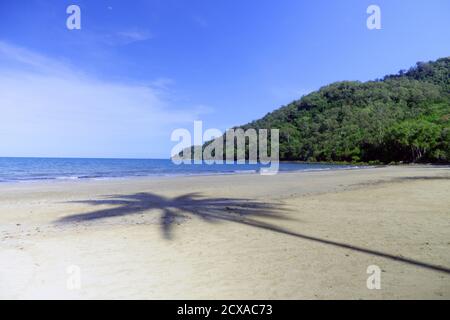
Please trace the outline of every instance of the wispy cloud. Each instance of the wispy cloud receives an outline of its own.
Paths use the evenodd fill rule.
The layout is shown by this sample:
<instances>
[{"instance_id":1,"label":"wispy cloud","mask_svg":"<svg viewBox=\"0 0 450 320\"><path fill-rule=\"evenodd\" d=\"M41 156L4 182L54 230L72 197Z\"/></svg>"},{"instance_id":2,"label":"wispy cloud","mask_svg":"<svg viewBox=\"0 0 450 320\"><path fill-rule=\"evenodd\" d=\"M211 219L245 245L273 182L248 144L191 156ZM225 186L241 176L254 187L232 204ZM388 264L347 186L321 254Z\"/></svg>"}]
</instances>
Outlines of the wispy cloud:
<instances>
[{"instance_id":1,"label":"wispy cloud","mask_svg":"<svg viewBox=\"0 0 450 320\"><path fill-rule=\"evenodd\" d=\"M209 25L207 20L203 17L199 15L196 15L192 16L193 21L199 26L203 28L205 28Z\"/></svg>"},{"instance_id":2,"label":"wispy cloud","mask_svg":"<svg viewBox=\"0 0 450 320\"><path fill-rule=\"evenodd\" d=\"M120 31L105 33L92 33L88 35L85 35L84 40L98 42L110 46L119 46L131 44L133 43L147 41L154 38L154 34L146 30L132 29Z\"/></svg>"},{"instance_id":3,"label":"wispy cloud","mask_svg":"<svg viewBox=\"0 0 450 320\"><path fill-rule=\"evenodd\" d=\"M173 105L155 86L136 83L123 83L101 80L91 75L84 74L68 64L0 41L0 136L9 138L0 141L0 155L111 156L152 156L170 153L170 131L176 127L189 125L203 113L210 110L196 107L181 109ZM168 85L169 80L161 78L157 83Z\"/></svg>"},{"instance_id":4,"label":"wispy cloud","mask_svg":"<svg viewBox=\"0 0 450 320\"><path fill-rule=\"evenodd\" d=\"M127 31L121 31L116 34L117 38L125 43L131 43L135 42L144 41L151 39L155 36L154 35L148 31L138 30L129 30Z\"/></svg>"},{"instance_id":5,"label":"wispy cloud","mask_svg":"<svg viewBox=\"0 0 450 320\"><path fill-rule=\"evenodd\" d=\"M175 83L175 81L173 79L165 77L160 77L162 78L157 78L157 79L151 82L151 84L153 87L165 90L168 90L170 86L174 85Z\"/></svg>"},{"instance_id":6,"label":"wispy cloud","mask_svg":"<svg viewBox=\"0 0 450 320\"><path fill-rule=\"evenodd\" d=\"M56 74L62 75L63 74L69 74L75 70L68 67L68 63L54 59L50 59L47 57L38 53L0 41L0 63L4 62L3 69L8 65L10 69L17 68L30 68L37 72Z\"/></svg>"},{"instance_id":7,"label":"wispy cloud","mask_svg":"<svg viewBox=\"0 0 450 320\"><path fill-rule=\"evenodd\" d=\"M83 30L83 32L79 33L77 37L73 37L69 38L68 42L72 44L82 45L90 47L101 48L104 50L109 50L111 46L122 46L140 42L148 41L156 37L154 33L149 31L150 30L135 28L128 28L130 29L118 30L99 30L95 31L91 30Z\"/></svg>"}]
</instances>

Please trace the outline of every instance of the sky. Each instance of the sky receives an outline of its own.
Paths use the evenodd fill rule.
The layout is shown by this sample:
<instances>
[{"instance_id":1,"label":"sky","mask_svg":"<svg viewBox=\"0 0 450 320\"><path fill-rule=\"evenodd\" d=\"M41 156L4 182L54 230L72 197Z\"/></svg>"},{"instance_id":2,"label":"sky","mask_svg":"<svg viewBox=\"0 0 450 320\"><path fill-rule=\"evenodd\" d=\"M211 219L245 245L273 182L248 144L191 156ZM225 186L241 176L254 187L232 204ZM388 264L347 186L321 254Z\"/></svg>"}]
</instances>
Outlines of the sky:
<instances>
[{"instance_id":1,"label":"sky","mask_svg":"<svg viewBox=\"0 0 450 320\"><path fill-rule=\"evenodd\" d=\"M0 156L146 158L169 158L171 150L177 142L170 139L173 130L179 128L193 129L193 121L202 120L204 129L215 128L222 130L260 118L269 112L329 83L342 80L371 80L409 68L419 61L427 61L450 55L450 0L316 0L312 1L290 0L147 0L124 1L116 0L0 0ZM377 4L381 10L381 30L369 30L366 25L368 5ZM81 29L69 30L66 25L68 5L79 5L81 12Z\"/></svg>"}]
</instances>

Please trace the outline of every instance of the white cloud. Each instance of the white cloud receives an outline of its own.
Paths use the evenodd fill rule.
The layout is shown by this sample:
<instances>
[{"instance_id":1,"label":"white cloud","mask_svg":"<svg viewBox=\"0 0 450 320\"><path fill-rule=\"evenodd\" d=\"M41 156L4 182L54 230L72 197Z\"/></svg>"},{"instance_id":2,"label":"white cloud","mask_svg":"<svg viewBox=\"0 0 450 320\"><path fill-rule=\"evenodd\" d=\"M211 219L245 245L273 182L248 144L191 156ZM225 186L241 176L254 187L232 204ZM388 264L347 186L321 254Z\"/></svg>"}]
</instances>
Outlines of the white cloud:
<instances>
[{"instance_id":1,"label":"white cloud","mask_svg":"<svg viewBox=\"0 0 450 320\"><path fill-rule=\"evenodd\" d=\"M0 50L1 60L13 62L14 67L0 63L0 156L131 156L169 156L171 147L170 136L171 130L177 127L191 125L206 108L195 107L186 111L170 105L169 100L160 95L158 88L137 84L109 82L84 74L65 64L27 50L0 42Z\"/></svg>"}]
</instances>

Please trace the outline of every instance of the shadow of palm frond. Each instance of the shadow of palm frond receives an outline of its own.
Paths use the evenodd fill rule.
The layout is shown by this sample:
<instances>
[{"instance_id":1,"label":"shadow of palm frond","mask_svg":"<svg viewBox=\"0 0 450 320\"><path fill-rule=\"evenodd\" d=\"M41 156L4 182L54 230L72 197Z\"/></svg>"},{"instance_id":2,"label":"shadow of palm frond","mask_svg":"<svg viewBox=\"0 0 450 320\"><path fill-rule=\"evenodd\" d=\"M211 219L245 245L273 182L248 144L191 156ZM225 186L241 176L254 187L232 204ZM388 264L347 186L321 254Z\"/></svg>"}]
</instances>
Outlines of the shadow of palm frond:
<instances>
[{"instance_id":1,"label":"shadow of palm frond","mask_svg":"<svg viewBox=\"0 0 450 320\"><path fill-rule=\"evenodd\" d=\"M80 203L96 206L107 205L116 207L98 210L91 212L72 215L64 217L55 222L60 223L72 223L85 222L137 214L152 213L159 210L161 212L159 219L164 239L172 239L173 226L178 218L185 218L190 215L211 223L222 222L232 222L309 241L371 255L431 270L450 274L450 269L444 266L432 264L403 256L332 240L326 239L291 231L282 227L266 222L257 218L265 218L283 220L294 220L282 213L288 210L279 203L266 203L245 199L221 198L206 198L197 193L191 193L173 198L168 198L150 193L138 193L129 195L113 195L101 200L74 201L71 203Z\"/></svg>"},{"instance_id":2,"label":"shadow of palm frond","mask_svg":"<svg viewBox=\"0 0 450 320\"><path fill-rule=\"evenodd\" d=\"M252 220L257 217L286 220L290 218L282 214L286 209L282 208L281 204L271 204L245 199L223 198L207 198L198 193L192 193L186 194L173 198L169 198L150 193L137 193L128 195L112 195L99 200L93 200L73 201L70 203L77 203L88 204L94 206L101 206L106 205L115 207L98 210L90 212L72 215L59 219L56 223L74 223L85 222L137 214L150 213L157 211L161 212L159 219L163 236L167 239L171 239L173 226L178 218L197 217L207 222L214 223L223 221L236 222L242 222L244 221L257 222Z\"/></svg>"}]
</instances>

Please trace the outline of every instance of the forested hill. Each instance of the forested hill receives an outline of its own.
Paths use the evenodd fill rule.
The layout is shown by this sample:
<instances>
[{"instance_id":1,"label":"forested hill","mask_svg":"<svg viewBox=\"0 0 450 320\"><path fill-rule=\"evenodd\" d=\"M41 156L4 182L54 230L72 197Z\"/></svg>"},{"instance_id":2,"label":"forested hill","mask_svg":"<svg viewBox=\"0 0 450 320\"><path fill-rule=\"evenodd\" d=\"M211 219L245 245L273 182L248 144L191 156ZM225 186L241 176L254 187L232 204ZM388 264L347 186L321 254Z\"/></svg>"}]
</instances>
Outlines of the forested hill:
<instances>
[{"instance_id":1,"label":"forested hill","mask_svg":"<svg viewBox=\"0 0 450 320\"><path fill-rule=\"evenodd\" d=\"M240 127L243 128L280 128L280 159L285 160L318 161L377 162L383 163L398 162L423 162L446 163L450 162L450 56L433 62L419 63L408 71L401 70L397 75L390 75L378 80L366 82L350 81L337 82L324 87L268 114L261 119Z\"/></svg>"}]
</instances>

